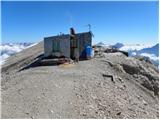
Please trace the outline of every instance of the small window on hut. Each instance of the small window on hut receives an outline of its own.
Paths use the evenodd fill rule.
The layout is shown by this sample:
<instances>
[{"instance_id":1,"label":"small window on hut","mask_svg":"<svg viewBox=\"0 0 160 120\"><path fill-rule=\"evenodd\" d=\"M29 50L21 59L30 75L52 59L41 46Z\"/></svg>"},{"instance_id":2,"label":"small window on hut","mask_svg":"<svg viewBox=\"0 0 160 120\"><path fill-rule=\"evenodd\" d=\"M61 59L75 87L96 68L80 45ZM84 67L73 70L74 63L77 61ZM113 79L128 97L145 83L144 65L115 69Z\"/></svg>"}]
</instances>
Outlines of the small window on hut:
<instances>
[{"instance_id":1,"label":"small window on hut","mask_svg":"<svg viewBox=\"0 0 160 120\"><path fill-rule=\"evenodd\" d=\"M59 52L60 50L60 41L58 40L54 40L53 43L53 52Z\"/></svg>"}]
</instances>

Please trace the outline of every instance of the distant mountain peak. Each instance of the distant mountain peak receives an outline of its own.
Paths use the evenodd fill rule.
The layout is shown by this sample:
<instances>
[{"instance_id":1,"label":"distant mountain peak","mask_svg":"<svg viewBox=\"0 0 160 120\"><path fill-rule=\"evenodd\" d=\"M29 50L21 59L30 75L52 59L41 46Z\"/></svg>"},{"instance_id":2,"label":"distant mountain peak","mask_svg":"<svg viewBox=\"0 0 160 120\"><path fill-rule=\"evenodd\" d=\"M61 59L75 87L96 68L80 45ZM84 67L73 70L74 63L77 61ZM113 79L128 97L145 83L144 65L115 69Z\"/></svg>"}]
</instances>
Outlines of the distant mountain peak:
<instances>
[{"instance_id":1,"label":"distant mountain peak","mask_svg":"<svg viewBox=\"0 0 160 120\"><path fill-rule=\"evenodd\" d=\"M95 45L97 46L102 46L106 45L102 42L100 42Z\"/></svg>"},{"instance_id":2,"label":"distant mountain peak","mask_svg":"<svg viewBox=\"0 0 160 120\"><path fill-rule=\"evenodd\" d=\"M119 43L117 43L111 47L119 48L118 49L124 46L124 44L117 42Z\"/></svg>"}]
</instances>

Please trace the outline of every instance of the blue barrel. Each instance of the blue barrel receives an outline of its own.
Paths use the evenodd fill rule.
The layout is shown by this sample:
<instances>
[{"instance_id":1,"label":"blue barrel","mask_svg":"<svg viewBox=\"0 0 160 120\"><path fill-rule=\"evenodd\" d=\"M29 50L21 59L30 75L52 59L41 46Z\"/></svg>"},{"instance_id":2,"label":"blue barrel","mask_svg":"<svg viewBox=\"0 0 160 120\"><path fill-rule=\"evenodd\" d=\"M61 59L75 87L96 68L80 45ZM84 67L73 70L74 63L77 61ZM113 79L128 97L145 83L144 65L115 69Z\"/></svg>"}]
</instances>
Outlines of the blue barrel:
<instances>
[{"instance_id":1,"label":"blue barrel","mask_svg":"<svg viewBox=\"0 0 160 120\"><path fill-rule=\"evenodd\" d=\"M89 59L92 57L92 52L93 50L91 46L87 46L86 49L86 58Z\"/></svg>"}]
</instances>

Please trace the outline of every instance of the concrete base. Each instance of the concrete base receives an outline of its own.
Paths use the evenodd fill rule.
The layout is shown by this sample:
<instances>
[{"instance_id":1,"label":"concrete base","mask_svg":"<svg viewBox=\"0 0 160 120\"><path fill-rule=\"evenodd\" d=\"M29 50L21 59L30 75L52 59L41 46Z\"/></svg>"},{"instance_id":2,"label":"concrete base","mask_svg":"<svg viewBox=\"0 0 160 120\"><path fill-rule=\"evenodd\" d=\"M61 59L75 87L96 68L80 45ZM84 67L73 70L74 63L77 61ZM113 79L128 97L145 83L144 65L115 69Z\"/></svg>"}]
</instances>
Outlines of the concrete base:
<instances>
[{"instance_id":1,"label":"concrete base","mask_svg":"<svg viewBox=\"0 0 160 120\"><path fill-rule=\"evenodd\" d=\"M56 65L65 63L69 61L67 58L55 58L53 59L45 59L41 60L40 64L41 62L41 65Z\"/></svg>"}]
</instances>

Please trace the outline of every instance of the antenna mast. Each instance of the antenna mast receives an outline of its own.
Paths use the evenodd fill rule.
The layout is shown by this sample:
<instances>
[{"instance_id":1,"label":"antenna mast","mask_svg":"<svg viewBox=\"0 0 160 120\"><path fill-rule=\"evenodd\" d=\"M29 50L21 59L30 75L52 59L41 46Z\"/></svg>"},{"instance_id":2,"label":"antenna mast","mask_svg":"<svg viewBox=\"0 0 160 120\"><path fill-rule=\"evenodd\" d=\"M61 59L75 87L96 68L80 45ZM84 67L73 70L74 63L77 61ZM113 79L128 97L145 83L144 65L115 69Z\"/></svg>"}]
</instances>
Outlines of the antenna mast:
<instances>
[{"instance_id":1,"label":"antenna mast","mask_svg":"<svg viewBox=\"0 0 160 120\"><path fill-rule=\"evenodd\" d=\"M92 37L94 37L94 35L91 30L91 25L89 24L85 25L88 27L90 34L91 32Z\"/></svg>"},{"instance_id":2,"label":"antenna mast","mask_svg":"<svg viewBox=\"0 0 160 120\"><path fill-rule=\"evenodd\" d=\"M91 30L91 25L90 24L87 25L89 29L90 32Z\"/></svg>"}]
</instances>

